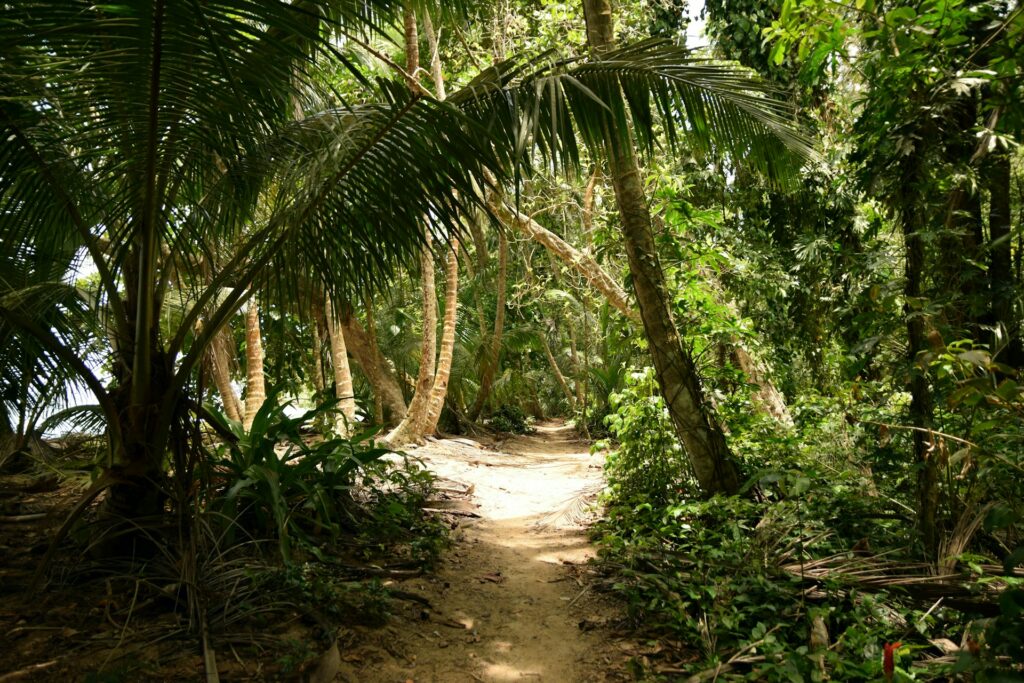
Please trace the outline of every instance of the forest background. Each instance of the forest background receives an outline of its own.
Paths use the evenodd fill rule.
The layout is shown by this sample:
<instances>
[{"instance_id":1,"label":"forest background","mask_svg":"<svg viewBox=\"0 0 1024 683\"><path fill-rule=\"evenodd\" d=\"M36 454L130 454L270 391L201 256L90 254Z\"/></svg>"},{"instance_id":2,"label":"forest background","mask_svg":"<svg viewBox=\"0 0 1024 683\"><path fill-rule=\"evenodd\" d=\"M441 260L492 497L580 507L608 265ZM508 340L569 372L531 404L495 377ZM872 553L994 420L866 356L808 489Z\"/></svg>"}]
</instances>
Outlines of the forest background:
<instances>
[{"instance_id":1,"label":"forest background","mask_svg":"<svg viewBox=\"0 0 1024 683\"><path fill-rule=\"evenodd\" d=\"M694 656L688 666L766 680L928 678L968 671L985 680L1017 680L1024 644L1022 437L1024 158L1020 151L1024 20L1019 2L711 0L701 10L673 0L453 3L250 3L239 0L194 13L176 3L25 3L3 11L0 303L4 466L23 467L41 433L59 428L107 435L78 514L103 497L97 516L123 522L91 542L112 552L146 520L172 514L190 530L211 510L272 541L278 560L289 566L360 523L345 520L357 474L387 453L437 433L527 429L529 420L561 415L610 451L599 538L604 567L638 627ZM385 468L363 481L370 492L428 485ZM709 44L691 52L691 20L700 12ZM97 397L89 406L67 399L85 388ZM306 426L324 434L313 446L298 435ZM288 417L292 398L310 410Z\"/></svg>"}]
</instances>

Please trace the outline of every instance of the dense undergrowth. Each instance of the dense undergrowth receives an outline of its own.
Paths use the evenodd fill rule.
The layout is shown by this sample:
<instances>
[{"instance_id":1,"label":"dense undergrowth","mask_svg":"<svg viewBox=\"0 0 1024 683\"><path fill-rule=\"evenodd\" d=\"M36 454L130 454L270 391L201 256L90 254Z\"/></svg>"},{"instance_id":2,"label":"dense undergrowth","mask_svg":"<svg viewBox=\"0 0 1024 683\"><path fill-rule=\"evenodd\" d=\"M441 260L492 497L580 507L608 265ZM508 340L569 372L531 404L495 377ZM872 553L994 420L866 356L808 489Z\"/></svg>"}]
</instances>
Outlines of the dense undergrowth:
<instances>
[{"instance_id":1,"label":"dense undergrowth","mask_svg":"<svg viewBox=\"0 0 1024 683\"><path fill-rule=\"evenodd\" d=\"M721 406L730 415L731 443L747 466L748 482L743 496L701 499L675 439L650 369L631 374L626 389L613 398L614 413L606 420L616 441L607 461L606 517L596 530L601 560L614 591L626 601L631 621L644 635L662 642L664 661L646 662L649 676L665 670L769 681L882 680L887 645L893 652L892 680L934 680L963 673L981 681L1021 680L1018 665L1024 658L1024 578L1009 576L1022 559L1019 531L1020 501L1012 497L1016 455L1007 449L1014 434L1003 422L998 446L973 445L969 456L962 445L950 453L946 486L946 554L937 568L924 563L914 530L911 472L897 458L905 433L875 425L890 422L899 405L861 405L862 423L836 398L815 397L793 406L795 424L792 428L755 415L743 401ZM950 415L949 424L976 438L990 428L979 413L1007 411L1006 401L986 400L975 411L975 431L968 430L962 414ZM966 360L952 352L937 359L937 384L958 374L953 367ZM956 400L964 400L966 387L1010 395L1005 385L972 381L981 375L974 372L968 384L958 382Z\"/></svg>"},{"instance_id":2,"label":"dense undergrowth","mask_svg":"<svg viewBox=\"0 0 1024 683\"><path fill-rule=\"evenodd\" d=\"M310 429L331 415L334 401L292 418L273 397L264 404L249 430L217 414L218 422L236 438L205 446L195 464L193 483L183 500L171 495L167 514L156 520L116 520L102 505L82 518L71 531L70 545L57 554L50 569L47 604L69 591L86 597L97 592L132 599L110 599L105 617L120 627L118 647L96 663L82 665L86 680L130 681L183 675L166 667L191 651L173 643L199 639L207 672L238 650L268 676L285 675L309 668L337 637L339 627L359 624L378 625L386 620L393 600L387 586L393 579L414 576L433 565L447 541L446 526L422 509L433 490L434 476L416 460L374 445L373 430L343 437ZM155 657L153 648L138 654L154 640L172 648Z\"/></svg>"}]
</instances>

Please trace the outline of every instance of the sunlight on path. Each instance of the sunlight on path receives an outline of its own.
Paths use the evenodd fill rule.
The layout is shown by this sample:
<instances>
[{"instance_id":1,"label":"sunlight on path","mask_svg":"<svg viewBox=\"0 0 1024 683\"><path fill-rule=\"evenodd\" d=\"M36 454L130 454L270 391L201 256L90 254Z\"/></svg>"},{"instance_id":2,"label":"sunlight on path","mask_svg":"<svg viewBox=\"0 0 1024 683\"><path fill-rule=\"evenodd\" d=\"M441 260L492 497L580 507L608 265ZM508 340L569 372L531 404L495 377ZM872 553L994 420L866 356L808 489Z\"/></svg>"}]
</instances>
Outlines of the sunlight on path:
<instances>
[{"instance_id":1,"label":"sunlight on path","mask_svg":"<svg viewBox=\"0 0 1024 683\"><path fill-rule=\"evenodd\" d=\"M384 662L375 672L361 671L352 680L369 681L460 682L549 681L553 683L606 680L601 671L608 652L602 632L581 629L579 624L600 621L599 614L609 610L577 576L587 568L578 566L594 554L584 531L595 498L602 486L602 457L589 455L589 446L560 423L539 424L536 434L516 437L487 447L466 438L434 441L410 454L423 459L446 484L471 488L470 507L480 517L461 520L456 544L446 555L435 577L406 582L402 587L427 597L439 615L398 625L391 630L396 639L388 649L400 655Z\"/></svg>"}]
</instances>

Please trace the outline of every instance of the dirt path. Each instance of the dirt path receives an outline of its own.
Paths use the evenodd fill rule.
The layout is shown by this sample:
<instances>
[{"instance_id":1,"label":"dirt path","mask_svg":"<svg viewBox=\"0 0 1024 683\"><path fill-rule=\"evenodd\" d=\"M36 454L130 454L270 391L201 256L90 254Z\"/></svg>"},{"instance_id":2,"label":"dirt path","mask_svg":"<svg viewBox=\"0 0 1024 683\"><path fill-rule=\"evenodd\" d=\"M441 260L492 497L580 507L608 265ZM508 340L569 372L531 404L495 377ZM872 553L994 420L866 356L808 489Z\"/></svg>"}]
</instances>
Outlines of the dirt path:
<instances>
[{"instance_id":1,"label":"dirt path","mask_svg":"<svg viewBox=\"0 0 1024 683\"><path fill-rule=\"evenodd\" d=\"M588 454L588 444L578 441L575 433L556 422L538 425L536 434L519 437L488 447L467 439L438 440L414 451L442 478L441 488L464 493L463 500L453 500L449 506L480 517L461 517L453 547L434 576L405 582L397 587L428 598L431 610L414 603L378 636L377 642L350 658L342 673L353 681L415 683L542 681L554 683L614 680L607 672L611 661L608 638L601 625L615 612L590 590L584 561L593 554L584 531L588 509L602 485L601 458Z\"/></svg>"}]
</instances>

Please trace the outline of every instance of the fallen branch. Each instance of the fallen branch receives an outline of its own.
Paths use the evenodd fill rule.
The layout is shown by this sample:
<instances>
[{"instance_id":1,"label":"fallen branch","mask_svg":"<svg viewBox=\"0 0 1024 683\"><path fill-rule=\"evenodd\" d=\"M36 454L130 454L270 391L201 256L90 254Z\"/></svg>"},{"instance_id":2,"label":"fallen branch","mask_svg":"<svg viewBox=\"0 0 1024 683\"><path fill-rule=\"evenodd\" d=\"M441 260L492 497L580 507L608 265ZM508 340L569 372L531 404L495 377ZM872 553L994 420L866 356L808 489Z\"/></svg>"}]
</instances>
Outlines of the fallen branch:
<instances>
[{"instance_id":1,"label":"fallen branch","mask_svg":"<svg viewBox=\"0 0 1024 683\"><path fill-rule=\"evenodd\" d=\"M0 683L8 683L11 681L16 681L52 667L59 662L55 659L49 661L36 664L0 676Z\"/></svg>"}]
</instances>

